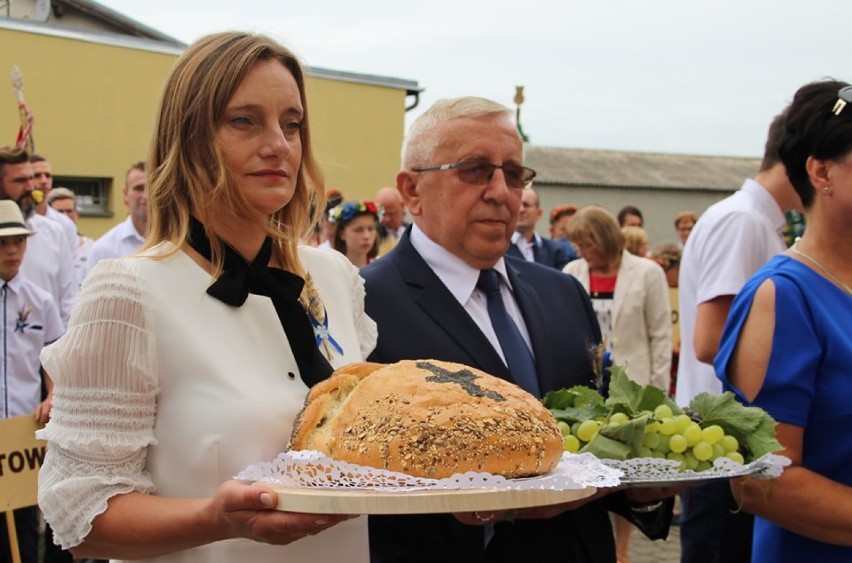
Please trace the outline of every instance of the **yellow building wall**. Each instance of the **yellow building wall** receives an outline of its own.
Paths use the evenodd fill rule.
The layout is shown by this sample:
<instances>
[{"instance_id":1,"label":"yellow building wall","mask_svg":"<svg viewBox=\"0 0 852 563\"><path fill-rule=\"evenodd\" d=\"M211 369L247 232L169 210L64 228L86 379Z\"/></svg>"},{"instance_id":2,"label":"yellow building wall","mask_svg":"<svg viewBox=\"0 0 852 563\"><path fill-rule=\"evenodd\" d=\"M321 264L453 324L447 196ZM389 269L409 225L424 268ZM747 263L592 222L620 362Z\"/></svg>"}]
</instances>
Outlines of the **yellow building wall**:
<instances>
[{"instance_id":1,"label":"yellow building wall","mask_svg":"<svg viewBox=\"0 0 852 563\"><path fill-rule=\"evenodd\" d=\"M309 77L306 85L314 146L326 177L326 187L339 189L346 199L373 199L377 189L383 186L395 186L395 176L399 169L401 144L403 140L405 92L398 89Z\"/></svg>"},{"instance_id":2,"label":"yellow building wall","mask_svg":"<svg viewBox=\"0 0 852 563\"><path fill-rule=\"evenodd\" d=\"M13 65L18 65L23 75L26 101L35 118L34 131L36 151L50 161L55 175L112 178L112 187L109 209L113 217L80 217L80 231L95 238L126 217L121 195L125 173L130 164L147 158L147 148L162 84L178 53L163 53L32 32L0 28L0 84L7 83L7 87L0 87L0 144L13 144L19 126L17 104L11 82L2 80L3 75L10 77ZM371 198L378 187L394 184L404 126L405 90L309 75L306 86L315 152L325 173L327 186L340 189L349 200Z\"/></svg>"},{"instance_id":3,"label":"yellow building wall","mask_svg":"<svg viewBox=\"0 0 852 563\"><path fill-rule=\"evenodd\" d=\"M114 178L109 210L115 215L111 218L80 218L80 230L95 238L125 217L121 195L125 172L131 163L145 159L156 102L165 75L175 60L175 55L91 43L67 38L3 29L0 34L0 75L10 76L12 66L17 65L22 72L26 102L34 116L35 151L49 159L55 175ZM9 86L0 89L0 129L3 144L13 144L18 127L17 103L10 82L0 80Z\"/></svg>"}]
</instances>

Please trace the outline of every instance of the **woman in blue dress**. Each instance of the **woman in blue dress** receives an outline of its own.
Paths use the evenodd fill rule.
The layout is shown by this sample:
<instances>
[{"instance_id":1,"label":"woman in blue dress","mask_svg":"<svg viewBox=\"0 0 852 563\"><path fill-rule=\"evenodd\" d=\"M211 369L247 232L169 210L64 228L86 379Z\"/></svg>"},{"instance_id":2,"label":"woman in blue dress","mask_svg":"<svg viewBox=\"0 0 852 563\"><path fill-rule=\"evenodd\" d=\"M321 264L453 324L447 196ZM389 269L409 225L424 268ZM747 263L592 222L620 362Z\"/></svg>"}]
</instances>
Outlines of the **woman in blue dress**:
<instances>
[{"instance_id":1,"label":"woman in blue dress","mask_svg":"<svg viewBox=\"0 0 852 563\"><path fill-rule=\"evenodd\" d=\"M845 431L852 423L852 87L843 82L823 81L801 87L786 112L785 133L778 151L807 214L807 231L787 253L774 257L751 278L734 300L715 363L717 375L743 402L764 408L778 421L777 436L792 463L776 483L745 478L731 485L746 511L757 515L754 534L753 561L852 561L852 443Z\"/></svg>"}]
</instances>

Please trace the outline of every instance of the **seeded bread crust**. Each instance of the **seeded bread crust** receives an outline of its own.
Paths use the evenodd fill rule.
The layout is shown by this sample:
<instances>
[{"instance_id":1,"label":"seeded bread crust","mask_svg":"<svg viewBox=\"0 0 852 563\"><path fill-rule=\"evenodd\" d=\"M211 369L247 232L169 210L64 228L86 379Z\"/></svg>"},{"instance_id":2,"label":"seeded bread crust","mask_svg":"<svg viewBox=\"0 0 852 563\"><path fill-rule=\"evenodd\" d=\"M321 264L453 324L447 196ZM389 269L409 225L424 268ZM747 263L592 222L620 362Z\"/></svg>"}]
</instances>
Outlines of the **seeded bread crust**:
<instances>
[{"instance_id":1,"label":"seeded bread crust","mask_svg":"<svg viewBox=\"0 0 852 563\"><path fill-rule=\"evenodd\" d=\"M314 386L307 396L304 408L297 418L290 442L290 449L320 451L337 460L401 472L418 477L443 478L460 472L481 471L512 478L540 475L555 467L562 455L562 437L555 420L539 400L513 384L464 365L433 360L401 361L391 365L363 363L347 365L334 373L331 378Z\"/></svg>"}]
</instances>

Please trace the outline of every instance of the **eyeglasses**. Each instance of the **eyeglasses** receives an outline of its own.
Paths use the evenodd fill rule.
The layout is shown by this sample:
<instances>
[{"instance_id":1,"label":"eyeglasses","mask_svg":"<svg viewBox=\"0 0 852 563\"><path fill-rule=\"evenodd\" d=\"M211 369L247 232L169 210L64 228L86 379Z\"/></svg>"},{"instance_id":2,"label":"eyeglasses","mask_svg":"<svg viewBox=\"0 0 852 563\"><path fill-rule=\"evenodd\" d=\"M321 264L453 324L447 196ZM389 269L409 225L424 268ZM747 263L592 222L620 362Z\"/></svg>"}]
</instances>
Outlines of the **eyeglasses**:
<instances>
[{"instance_id":1,"label":"eyeglasses","mask_svg":"<svg viewBox=\"0 0 852 563\"><path fill-rule=\"evenodd\" d=\"M496 169L501 169L508 187L514 189L522 189L536 177L536 171L530 168L514 164L496 165L488 162L472 160L427 167L413 167L412 171L419 172L457 170L459 179L467 184L481 185L489 183L492 179Z\"/></svg>"},{"instance_id":2,"label":"eyeglasses","mask_svg":"<svg viewBox=\"0 0 852 563\"><path fill-rule=\"evenodd\" d=\"M838 99L834 106L832 111L835 115L839 115L843 110L846 107L847 103L852 103L852 86L847 86L840 89L838 93Z\"/></svg>"}]
</instances>

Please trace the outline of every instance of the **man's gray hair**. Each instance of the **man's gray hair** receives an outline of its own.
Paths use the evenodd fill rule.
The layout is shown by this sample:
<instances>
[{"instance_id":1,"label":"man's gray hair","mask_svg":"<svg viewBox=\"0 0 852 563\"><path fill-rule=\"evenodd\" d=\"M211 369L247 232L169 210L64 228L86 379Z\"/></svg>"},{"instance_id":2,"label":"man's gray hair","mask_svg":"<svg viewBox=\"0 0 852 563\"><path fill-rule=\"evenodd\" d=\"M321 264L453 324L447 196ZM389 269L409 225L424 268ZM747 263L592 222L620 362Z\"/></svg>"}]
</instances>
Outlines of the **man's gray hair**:
<instances>
[{"instance_id":1,"label":"man's gray hair","mask_svg":"<svg viewBox=\"0 0 852 563\"><path fill-rule=\"evenodd\" d=\"M47 201L48 205L57 200L71 199L76 203L76 196L73 191L66 187L56 187L51 190L47 197Z\"/></svg>"},{"instance_id":2,"label":"man's gray hair","mask_svg":"<svg viewBox=\"0 0 852 563\"><path fill-rule=\"evenodd\" d=\"M429 162L437 146L438 138L434 132L439 123L464 118L476 118L484 116L503 115L512 118L512 110L504 105L484 98L468 96L464 97L438 100L425 112L416 118L412 124L403 143L401 158L403 168L409 169L414 166L422 166L428 164L435 164Z\"/></svg>"}]
</instances>

